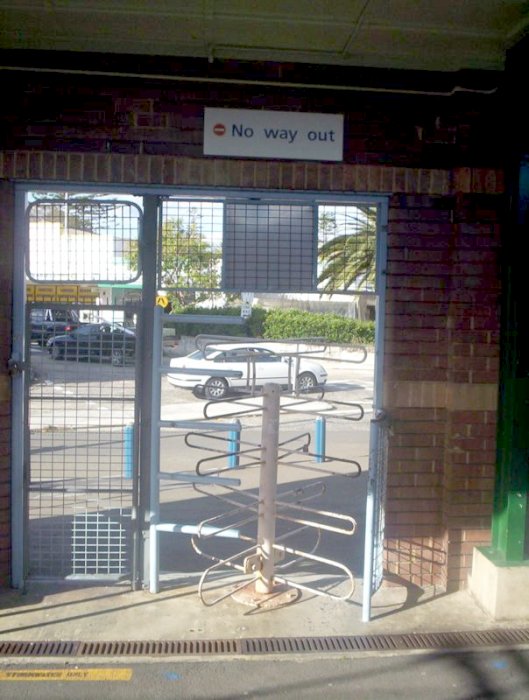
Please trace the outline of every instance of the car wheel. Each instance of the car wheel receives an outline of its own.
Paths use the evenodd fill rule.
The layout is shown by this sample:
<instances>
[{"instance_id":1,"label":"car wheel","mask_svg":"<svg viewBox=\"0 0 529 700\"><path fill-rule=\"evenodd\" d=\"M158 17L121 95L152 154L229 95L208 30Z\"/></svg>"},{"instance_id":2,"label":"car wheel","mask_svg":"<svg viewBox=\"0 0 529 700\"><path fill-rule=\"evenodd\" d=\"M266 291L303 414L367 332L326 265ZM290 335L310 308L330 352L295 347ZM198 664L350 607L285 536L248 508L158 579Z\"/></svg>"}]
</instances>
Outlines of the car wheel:
<instances>
[{"instance_id":1,"label":"car wheel","mask_svg":"<svg viewBox=\"0 0 529 700\"><path fill-rule=\"evenodd\" d=\"M204 386L204 391L205 397L209 400L216 400L224 398L227 392L228 386L226 380L221 377L212 377L207 380Z\"/></svg>"},{"instance_id":2,"label":"car wheel","mask_svg":"<svg viewBox=\"0 0 529 700\"><path fill-rule=\"evenodd\" d=\"M111 364L114 366L123 366L124 364L124 354L122 350L120 349L113 349L111 355Z\"/></svg>"},{"instance_id":3,"label":"car wheel","mask_svg":"<svg viewBox=\"0 0 529 700\"><path fill-rule=\"evenodd\" d=\"M197 398L203 399L205 394L204 391L204 386L202 385L196 385L192 390L193 395Z\"/></svg>"},{"instance_id":4,"label":"car wheel","mask_svg":"<svg viewBox=\"0 0 529 700\"><path fill-rule=\"evenodd\" d=\"M52 359L57 360L63 359L64 357L64 353L61 347L55 343L51 346L50 352Z\"/></svg>"},{"instance_id":5,"label":"car wheel","mask_svg":"<svg viewBox=\"0 0 529 700\"><path fill-rule=\"evenodd\" d=\"M317 386L317 381L315 375L310 372L302 372L298 377L296 383L296 387L297 391L302 392L309 391Z\"/></svg>"}]
</instances>

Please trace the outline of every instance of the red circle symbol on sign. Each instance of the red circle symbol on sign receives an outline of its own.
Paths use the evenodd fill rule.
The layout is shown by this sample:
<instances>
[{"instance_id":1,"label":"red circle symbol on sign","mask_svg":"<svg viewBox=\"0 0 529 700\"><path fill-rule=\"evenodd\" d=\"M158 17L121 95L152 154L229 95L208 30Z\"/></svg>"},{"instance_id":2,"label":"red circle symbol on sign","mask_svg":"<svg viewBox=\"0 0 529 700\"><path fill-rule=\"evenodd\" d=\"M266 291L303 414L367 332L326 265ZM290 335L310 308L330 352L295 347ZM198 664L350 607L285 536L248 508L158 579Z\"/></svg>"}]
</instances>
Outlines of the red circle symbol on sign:
<instances>
[{"instance_id":1,"label":"red circle symbol on sign","mask_svg":"<svg viewBox=\"0 0 529 700\"><path fill-rule=\"evenodd\" d=\"M218 136L224 136L226 131L226 129L225 125L221 123L216 123L213 128L213 132Z\"/></svg>"}]
</instances>

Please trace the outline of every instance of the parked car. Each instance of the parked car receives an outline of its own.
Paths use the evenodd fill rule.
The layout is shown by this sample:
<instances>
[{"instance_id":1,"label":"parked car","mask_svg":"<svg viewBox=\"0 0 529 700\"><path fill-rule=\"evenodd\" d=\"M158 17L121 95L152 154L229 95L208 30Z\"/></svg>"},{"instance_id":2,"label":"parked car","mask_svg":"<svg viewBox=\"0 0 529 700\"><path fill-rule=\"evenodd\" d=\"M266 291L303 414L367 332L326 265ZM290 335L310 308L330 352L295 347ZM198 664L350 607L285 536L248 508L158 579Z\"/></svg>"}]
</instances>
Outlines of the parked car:
<instances>
[{"instance_id":1,"label":"parked car","mask_svg":"<svg viewBox=\"0 0 529 700\"><path fill-rule=\"evenodd\" d=\"M31 341L45 347L49 339L54 336L70 332L81 325L79 315L76 310L64 309L33 308L30 313L31 333Z\"/></svg>"},{"instance_id":2,"label":"parked car","mask_svg":"<svg viewBox=\"0 0 529 700\"><path fill-rule=\"evenodd\" d=\"M176 387L191 389L196 396L203 396L210 400L224 398L231 389L256 386L261 387L266 383L275 383L285 386L295 381L296 388L301 391L306 391L318 386L324 385L327 379L327 373L324 367L318 363L304 358L300 358L297 377L293 376L296 370L297 359L281 355L261 345L249 345L232 344L224 346L214 347L196 351L183 358L173 358L170 362L171 371L167 376L169 382ZM192 370L198 370L195 375Z\"/></svg>"},{"instance_id":3,"label":"parked car","mask_svg":"<svg viewBox=\"0 0 529 700\"><path fill-rule=\"evenodd\" d=\"M116 366L123 365L128 358L133 358L135 354L136 337L133 330L114 323L101 322L84 324L72 332L50 338L46 345L53 359L57 360L64 359L108 359Z\"/></svg>"}]
</instances>

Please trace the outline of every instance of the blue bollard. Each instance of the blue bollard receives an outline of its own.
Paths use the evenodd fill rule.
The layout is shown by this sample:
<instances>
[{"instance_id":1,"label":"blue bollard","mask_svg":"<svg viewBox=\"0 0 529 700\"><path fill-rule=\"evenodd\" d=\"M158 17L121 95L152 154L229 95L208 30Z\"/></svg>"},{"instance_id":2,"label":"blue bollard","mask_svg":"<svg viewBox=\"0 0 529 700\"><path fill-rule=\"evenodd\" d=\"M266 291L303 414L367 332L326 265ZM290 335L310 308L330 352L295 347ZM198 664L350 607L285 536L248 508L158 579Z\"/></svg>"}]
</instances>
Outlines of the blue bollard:
<instances>
[{"instance_id":1,"label":"blue bollard","mask_svg":"<svg viewBox=\"0 0 529 700\"><path fill-rule=\"evenodd\" d=\"M228 453L237 453L240 449L240 443L241 423L238 419L233 422L233 429L228 432ZM239 454L229 454L228 459L228 468L237 468L239 465Z\"/></svg>"},{"instance_id":2,"label":"blue bollard","mask_svg":"<svg viewBox=\"0 0 529 700\"><path fill-rule=\"evenodd\" d=\"M321 463L325 461L326 441L326 419L320 416L315 419L315 455L316 453L315 462Z\"/></svg>"},{"instance_id":3,"label":"blue bollard","mask_svg":"<svg viewBox=\"0 0 529 700\"><path fill-rule=\"evenodd\" d=\"M133 473L133 464L134 442L134 424L125 426L123 439L124 443L123 460L124 473L123 475L125 479L132 479Z\"/></svg>"}]
</instances>

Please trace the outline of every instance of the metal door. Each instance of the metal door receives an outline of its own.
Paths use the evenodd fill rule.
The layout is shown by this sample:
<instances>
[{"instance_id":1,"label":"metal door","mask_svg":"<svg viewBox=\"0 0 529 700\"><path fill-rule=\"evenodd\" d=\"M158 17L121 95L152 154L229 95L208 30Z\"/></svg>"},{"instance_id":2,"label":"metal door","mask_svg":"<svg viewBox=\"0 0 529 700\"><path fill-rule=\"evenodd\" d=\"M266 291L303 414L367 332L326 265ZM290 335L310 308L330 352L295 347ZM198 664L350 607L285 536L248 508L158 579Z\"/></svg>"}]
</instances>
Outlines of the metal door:
<instances>
[{"instance_id":1,"label":"metal door","mask_svg":"<svg viewBox=\"0 0 529 700\"><path fill-rule=\"evenodd\" d=\"M136 255L142 218L141 210L132 202L73 198L34 201L28 207L25 269L26 303L25 350L25 427L24 578L119 580L132 578L137 558L137 530L135 522L137 495L137 363L141 309L136 303L122 305L112 302L118 291L139 276L141 269ZM104 294L111 303L101 304Z\"/></svg>"},{"instance_id":2,"label":"metal door","mask_svg":"<svg viewBox=\"0 0 529 700\"><path fill-rule=\"evenodd\" d=\"M340 295L348 301L363 294L382 298L384 283L385 227L387 212L383 201L361 200L354 201L277 197L268 195L243 199L228 195L224 200L176 197L163 200L161 206L157 288L165 291L171 300L183 305L211 300L220 303L222 294L242 295L246 291L262 296L294 293L301 297ZM177 575L188 571L182 565L183 549L171 543L171 554L158 553L158 531L175 533L192 532L201 513L195 492L190 498L190 504L184 503L183 488L164 484L162 505L157 500L161 487L153 468L151 490L152 500L154 544L151 548L151 586L156 591L160 561L166 573ZM177 479L192 481L193 464L181 442L183 435L166 436L162 442L172 442L164 463L160 458L160 428L175 429L183 422L189 427L192 418L204 418L193 413L191 403L185 414L177 414L169 403L171 418L153 425L151 466L161 462L163 479L171 483L174 469L178 471ZM383 504L384 462L378 458L383 452L380 434L373 431L371 457L375 455L379 469L376 479L379 497L376 504L375 528L371 527L366 539L369 574L375 569L375 589L379 580L384 532ZM186 515L186 521L157 524L159 513L157 507L171 520L173 509ZM382 387L381 342L378 348L377 386ZM382 338L383 313L377 315L377 337ZM184 262L195 257L202 264L192 269ZM228 452L239 439L228 437L225 441ZM374 410L379 412L381 391L374 398ZM214 459L225 459L228 464L232 455L219 453ZM239 367L243 378L247 370L247 360ZM366 586L368 604L372 593L371 586ZM225 430L233 432L233 427L226 423ZM159 392L153 407L161 402ZM155 373L160 370L154 357ZM217 446L225 438L215 438ZM244 431L256 427L243 425Z\"/></svg>"}]
</instances>

